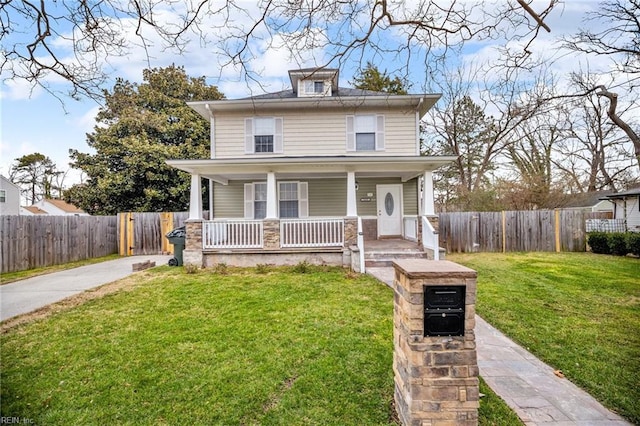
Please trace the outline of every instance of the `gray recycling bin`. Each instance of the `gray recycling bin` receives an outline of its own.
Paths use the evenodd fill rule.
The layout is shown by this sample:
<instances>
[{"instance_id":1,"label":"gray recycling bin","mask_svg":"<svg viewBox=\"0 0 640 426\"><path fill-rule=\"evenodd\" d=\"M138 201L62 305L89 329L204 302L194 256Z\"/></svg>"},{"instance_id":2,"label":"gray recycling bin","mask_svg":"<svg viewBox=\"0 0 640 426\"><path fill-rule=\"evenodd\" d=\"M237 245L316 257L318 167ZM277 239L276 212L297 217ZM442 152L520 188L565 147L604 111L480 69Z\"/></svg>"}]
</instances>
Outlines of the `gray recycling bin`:
<instances>
[{"instance_id":1,"label":"gray recycling bin","mask_svg":"<svg viewBox=\"0 0 640 426\"><path fill-rule=\"evenodd\" d=\"M166 234L166 238L168 239L170 243L174 245L174 257L167 262L169 266L183 266L183 251L185 247L186 243L186 232L185 225L174 229Z\"/></svg>"}]
</instances>

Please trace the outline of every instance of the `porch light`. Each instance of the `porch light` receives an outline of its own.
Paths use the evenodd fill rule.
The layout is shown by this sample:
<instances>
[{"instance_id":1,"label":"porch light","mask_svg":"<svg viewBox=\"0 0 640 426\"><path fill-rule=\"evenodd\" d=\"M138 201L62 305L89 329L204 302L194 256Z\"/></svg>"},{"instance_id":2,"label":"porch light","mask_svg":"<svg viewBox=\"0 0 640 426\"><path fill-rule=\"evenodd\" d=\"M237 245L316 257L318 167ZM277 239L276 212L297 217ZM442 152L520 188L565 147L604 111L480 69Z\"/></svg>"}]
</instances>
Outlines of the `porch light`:
<instances>
[{"instance_id":1,"label":"porch light","mask_svg":"<svg viewBox=\"0 0 640 426\"><path fill-rule=\"evenodd\" d=\"M358 181L355 181L355 190L357 191L359 187L359 185Z\"/></svg>"}]
</instances>

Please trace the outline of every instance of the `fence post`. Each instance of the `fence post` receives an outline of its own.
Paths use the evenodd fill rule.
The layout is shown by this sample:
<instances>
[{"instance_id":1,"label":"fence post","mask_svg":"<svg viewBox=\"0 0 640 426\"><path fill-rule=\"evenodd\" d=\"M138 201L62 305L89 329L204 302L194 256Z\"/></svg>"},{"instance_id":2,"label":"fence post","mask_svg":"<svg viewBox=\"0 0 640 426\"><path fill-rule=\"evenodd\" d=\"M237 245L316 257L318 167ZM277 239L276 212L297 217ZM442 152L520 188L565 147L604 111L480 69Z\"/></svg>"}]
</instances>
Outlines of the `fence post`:
<instances>
[{"instance_id":1,"label":"fence post","mask_svg":"<svg viewBox=\"0 0 640 426\"><path fill-rule=\"evenodd\" d=\"M554 211L555 215L555 251L560 253L561 249L560 228L560 213L559 209L555 209Z\"/></svg>"},{"instance_id":2,"label":"fence post","mask_svg":"<svg viewBox=\"0 0 640 426\"><path fill-rule=\"evenodd\" d=\"M506 251L506 213L504 210L501 212L502 222L502 252L505 253Z\"/></svg>"}]
</instances>

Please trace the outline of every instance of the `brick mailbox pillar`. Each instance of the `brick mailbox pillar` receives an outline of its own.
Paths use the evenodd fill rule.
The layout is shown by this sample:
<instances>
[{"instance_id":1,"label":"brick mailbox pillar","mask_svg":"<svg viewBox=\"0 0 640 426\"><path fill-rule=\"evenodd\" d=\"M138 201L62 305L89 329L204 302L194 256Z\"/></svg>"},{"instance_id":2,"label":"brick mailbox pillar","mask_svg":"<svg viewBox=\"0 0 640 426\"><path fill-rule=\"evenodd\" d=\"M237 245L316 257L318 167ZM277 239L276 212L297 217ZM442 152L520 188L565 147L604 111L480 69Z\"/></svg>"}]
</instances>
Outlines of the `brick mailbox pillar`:
<instances>
[{"instance_id":1,"label":"brick mailbox pillar","mask_svg":"<svg viewBox=\"0 0 640 426\"><path fill-rule=\"evenodd\" d=\"M419 426L458 425L478 425L479 390L477 360L474 329L475 323L476 271L448 261L407 259L395 261L394 300L394 353L395 399L397 412L403 425Z\"/></svg>"}]
</instances>

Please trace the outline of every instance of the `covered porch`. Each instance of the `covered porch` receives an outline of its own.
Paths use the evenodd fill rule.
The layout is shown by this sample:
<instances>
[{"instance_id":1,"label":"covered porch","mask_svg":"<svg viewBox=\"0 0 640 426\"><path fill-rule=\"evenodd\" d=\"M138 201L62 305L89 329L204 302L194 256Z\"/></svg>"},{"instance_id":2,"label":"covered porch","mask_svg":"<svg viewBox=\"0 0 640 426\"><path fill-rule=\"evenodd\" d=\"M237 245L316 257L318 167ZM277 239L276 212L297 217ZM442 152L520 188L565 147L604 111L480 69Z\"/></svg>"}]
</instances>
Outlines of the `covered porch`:
<instances>
[{"instance_id":1,"label":"covered porch","mask_svg":"<svg viewBox=\"0 0 640 426\"><path fill-rule=\"evenodd\" d=\"M430 258L438 258L437 217L434 213L432 170L451 160L443 157L307 157L303 158L281 158L206 160L171 160L169 164L191 174L191 189L185 262L208 266L218 263L247 266L258 264L294 264L304 260L314 263L340 264L364 273L367 245L374 247L376 241L407 241L420 250L431 252ZM281 182L299 182L298 217L282 217ZM247 182L257 182L265 187L263 218L247 217L247 211L253 212L254 208L247 208ZM209 201L210 220L203 220L202 179L208 180L211 187ZM244 184L244 206L227 207L228 199L238 198ZM391 211L397 217L391 224ZM235 186L236 195L231 195Z\"/></svg>"}]
</instances>

